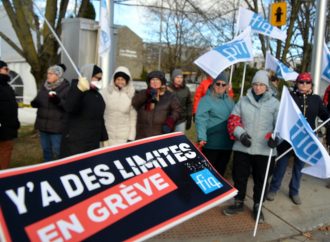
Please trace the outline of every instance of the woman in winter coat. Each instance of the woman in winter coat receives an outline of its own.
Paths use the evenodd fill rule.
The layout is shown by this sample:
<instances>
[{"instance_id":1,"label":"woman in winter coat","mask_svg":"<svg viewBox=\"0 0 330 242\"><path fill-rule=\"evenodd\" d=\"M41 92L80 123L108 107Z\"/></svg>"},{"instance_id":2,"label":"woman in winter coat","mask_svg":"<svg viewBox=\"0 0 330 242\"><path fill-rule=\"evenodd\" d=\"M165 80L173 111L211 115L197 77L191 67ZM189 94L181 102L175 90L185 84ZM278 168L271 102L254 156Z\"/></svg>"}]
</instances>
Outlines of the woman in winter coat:
<instances>
[{"instance_id":1,"label":"woman in winter coat","mask_svg":"<svg viewBox=\"0 0 330 242\"><path fill-rule=\"evenodd\" d=\"M227 94L228 74L223 72L218 77L214 79L213 83L204 97L200 101L195 118L196 124L197 137L199 145L202 149L203 153L219 173L224 176L228 162L230 158L233 142L229 137L227 129L227 121L234 107L234 103L231 98L229 98Z\"/></svg>"},{"instance_id":2,"label":"woman in winter coat","mask_svg":"<svg viewBox=\"0 0 330 242\"><path fill-rule=\"evenodd\" d=\"M104 119L105 103L101 95L98 90L101 86L102 72L101 68L93 64L86 64L81 69L82 76L77 80L72 80L71 86L65 107L67 114L67 122L65 131L63 135L63 140L61 148L61 157L65 157L93 150L106 145L108 138L105 126Z\"/></svg>"},{"instance_id":3,"label":"woman in winter coat","mask_svg":"<svg viewBox=\"0 0 330 242\"><path fill-rule=\"evenodd\" d=\"M135 91L130 73L128 68L121 66L116 69L110 82L106 89L102 89L101 93L106 104L105 112L104 114L105 124L109 139L109 145L123 144L129 141L135 140L136 132L136 121L137 115L136 111L131 104Z\"/></svg>"},{"instance_id":4,"label":"woman in winter coat","mask_svg":"<svg viewBox=\"0 0 330 242\"><path fill-rule=\"evenodd\" d=\"M293 92L290 93L293 99L305 117L312 129L315 129L315 122L317 117L318 117L325 121L330 117L328 112L325 106L323 105L321 97L318 95L313 94L312 83L312 77L310 73L302 73L298 75L295 86ZM274 169L274 172L266 198L267 200L272 201L275 199L276 193L280 188L288 163L291 153L288 153L280 159L277 162ZM294 159L292 170L292 174L289 186L289 196L293 203L297 205L301 205L301 200L299 194L300 182L302 174L301 171L305 163L302 161L293 153ZM284 141L279 145L278 150L279 154L285 153L284 152L291 147L288 142Z\"/></svg>"},{"instance_id":5,"label":"woman in winter coat","mask_svg":"<svg viewBox=\"0 0 330 242\"><path fill-rule=\"evenodd\" d=\"M261 70L254 75L252 82L252 88L249 89L246 96L242 97L235 106L228 120L228 129L229 133L235 140L233 147L234 154L233 163L233 176L234 186L238 189L238 193L235 198L235 203L223 210L225 215L233 215L243 211L248 179L252 171L254 185L253 202L254 200L253 213L254 219L256 219L258 211L266 171L270 149L275 148L277 144L277 140L272 140L271 135L275 127L279 106L279 102L272 94L269 90L269 81L268 72ZM276 150L274 150L269 172L269 176L271 176L274 163L274 156L276 156ZM264 217L261 210L259 223L264 222Z\"/></svg>"},{"instance_id":6,"label":"woman in winter coat","mask_svg":"<svg viewBox=\"0 0 330 242\"><path fill-rule=\"evenodd\" d=\"M62 136L64 130L65 120L65 113L64 106L69 88L69 82L63 78L63 68L57 65L55 65L48 68L47 73L47 79L44 84L40 89L35 98L31 102L32 107L37 108L37 115L35 124L35 128L39 131L41 145L43 152L44 161L50 161L59 158Z\"/></svg>"},{"instance_id":7,"label":"woman in winter coat","mask_svg":"<svg viewBox=\"0 0 330 242\"><path fill-rule=\"evenodd\" d=\"M178 69L174 69L172 73L172 81L167 88L170 92L172 92L176 94L178 98L182 108L182 112L180 118L177 122L175 127L175 131L185 132L185 130L189 130L191 126L192 116L192 103L191 94L189 89L185 84L185 80L184 82L182 70Z\"/></svg>"},{"instance_id":8,"label":"woman in winter coat","mask_svg":"<svg viewBox=\"0 0 330 242\"><path fill-rule=\"evenodd\" d=\"M160 71L151 71L147 76L147 84L148 88L144 90L139 91L133 98L132 103L133 107L137 110L138 114L137 119L137 132L136 139L139 139L162 134L169 133L173 131L176 123L179 118L182 111L181 106L178 99L175 94L170 92L166 90L166 81L164 73Z\"/></svg>"},{"instance_id":9,"label":"woman in winter coat","mask_svg":"<svg viewBox=\"0 0 330 242\"><path fill-rule=\"evenodd\" d=\"M9 70L7 63L3 61L0 61L0 170L8 168L10 163L12 151L14 146L14 139L17 138L17 130L19 129L20 125L18 118L18 106L16 100L14 91L9 84L10 81Z\"/></svg>"}]
</instances>

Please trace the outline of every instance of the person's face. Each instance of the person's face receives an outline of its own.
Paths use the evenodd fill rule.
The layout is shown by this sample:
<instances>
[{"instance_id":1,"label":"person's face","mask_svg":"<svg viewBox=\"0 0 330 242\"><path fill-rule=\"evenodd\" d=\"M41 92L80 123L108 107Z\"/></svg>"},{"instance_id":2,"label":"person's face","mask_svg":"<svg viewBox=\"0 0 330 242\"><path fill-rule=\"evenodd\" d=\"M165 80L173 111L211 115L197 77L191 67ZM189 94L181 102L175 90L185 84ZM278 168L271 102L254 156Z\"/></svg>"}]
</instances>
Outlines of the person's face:
<instances>
[{"instance_id":1,"label":"person's face","mask_svg":"<svg viewBox=\"0 0 330 242\"><path fill-rule=\"evenodd\" d=\"M52 83L56 82L59 78L54 72L52 72L48 71L47 74L47 81L48 83Z\"/></svg>"},{"instance_id":2,"label":"person's face","mask_svg":"<svg viewBox=\"0 0 330 242\"><path fill-rule=\"evenodd\" d=\"M150 81L150 87L156 89L160 89L162 85L161 80L158 78L152 78Z\"/></svg>"},{"instance_id":3,"label":"person's face","mask_svg":"<svg viewBox=\"0 0 330 242\"><path fill-rule=\"evenodd\" d=\"M261 83L253 83L252 87L254 92L256 95L260 95L266 92L267 88L267 86L265 84Z\"/></svg>"},{"instance_id":4,"label":"person's face","mask_svg":"<svg viewBox=\"0 0 330 242\"><path fill-rule=\"evenodd\" d=\"M219 80L215 83L214 84L214 89L217 94L221 94L225 93L226 89L227 89L227 85L226 82L222 81L223 80Z\"/></svg>"},{"instance_id":5,"label":"person's face","mask_svg":"<svg viewBox=\"0 0 330 242\"><path fill-rule=\"evenodd\" d=\"M298 89L301 93L309 93L312 89L312 83L308 81L303 81L303 80L301 81L297 81L297 85Z\"/></svg>"},{"instance_id":6,"label":"person's face","mask_svg":"<svg viewBox=\"0 0 330 242\"><path fill-rule=\"evenodd\" d=\"M116 78L114 82L117 87L122 88L126 86L127 84L126 85L126 81L122 76L121 78L120 76Z\"/></svg>"},{"instance_id":7,"label":"person's face","mask_svg":"<svg viewBox=\"0 0 330 242\"><path fill-rule=\"evenodd\" d=\"M0 74L10 75L9 74L9 70L8 66L3 66L5 67L0 68Z\"/></svg>"},{"instance_id":8,"label":"person's face","mask_svg":"<svg viewBox=\"0 0 330 242\"><path fill-rule=\"evenodd\" d=\"M101 81L102 79L102 73L99 73L93 76L91 81Z\"/></svg>"},{"instance_id":9,"label":"person's face","mask_svg":"<svg viewBox=\"0 0 330 242\"><path fill-rule=\"evenodd\" d=\"M174 85L181 86L183 82L183 76L181 75L179 75L175 77L174 80Z\"/></svg>"}]
</instances>

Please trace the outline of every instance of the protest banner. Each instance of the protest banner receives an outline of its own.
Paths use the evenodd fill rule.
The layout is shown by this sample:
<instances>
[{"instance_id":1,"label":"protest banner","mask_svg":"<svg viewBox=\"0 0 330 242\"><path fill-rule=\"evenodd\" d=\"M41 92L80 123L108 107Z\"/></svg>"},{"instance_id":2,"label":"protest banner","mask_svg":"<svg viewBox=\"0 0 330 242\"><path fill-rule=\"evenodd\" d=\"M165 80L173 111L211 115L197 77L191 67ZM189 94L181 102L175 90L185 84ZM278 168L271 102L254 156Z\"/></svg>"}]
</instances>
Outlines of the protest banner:
<instances>
[{"instance_id":1,"label":"protest banner","mask_svg":"<svg viewBox=\"0 0 330 242\"><path fill-rule=\"evenodd\" d=\"M0 173L0 220L2 235L5 241L80 241L84 240L93 241L139 241L147 239L211 208L234 196L238 192L217 173L206 159L192 143L181 133L173 133L136 141L121 145L99 149L57 161L26 167L2 171Z\"/></svg>"}]
</instances>

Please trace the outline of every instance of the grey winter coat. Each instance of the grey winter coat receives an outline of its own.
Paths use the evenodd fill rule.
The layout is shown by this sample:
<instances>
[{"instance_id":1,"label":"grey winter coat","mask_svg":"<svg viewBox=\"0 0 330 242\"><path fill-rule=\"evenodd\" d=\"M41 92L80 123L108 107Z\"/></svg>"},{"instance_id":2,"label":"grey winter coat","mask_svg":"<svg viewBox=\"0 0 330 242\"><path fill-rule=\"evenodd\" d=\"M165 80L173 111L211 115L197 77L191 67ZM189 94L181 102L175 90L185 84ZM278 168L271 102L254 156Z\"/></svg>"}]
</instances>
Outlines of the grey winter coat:
<instances>
[{"instance_id":1,"label":"grey winter coat","mask_svg":"<svg viewBox=\"0 0 330 242\"><path fill-rule=\"evenodd\" d=\"M233 148L234 151L238 151L250 154L251 155L261 155L268 156L270 152L270 148L267 144L267 139L265 138L268 133L272 133L275 127L279 106L279 101L274 97L267 90L258 102L254 98L251 87L248 91L246 96L242 97L239 101L235 106L231 114L234 115L239 116L242 126L236 126L233 133L236 139ZM247 147L242 144L239 139L241 135L246 132L251 136L251 146ZM276 156L276 149L274 149L273 156Z\"/></svg>"}]
</instances>

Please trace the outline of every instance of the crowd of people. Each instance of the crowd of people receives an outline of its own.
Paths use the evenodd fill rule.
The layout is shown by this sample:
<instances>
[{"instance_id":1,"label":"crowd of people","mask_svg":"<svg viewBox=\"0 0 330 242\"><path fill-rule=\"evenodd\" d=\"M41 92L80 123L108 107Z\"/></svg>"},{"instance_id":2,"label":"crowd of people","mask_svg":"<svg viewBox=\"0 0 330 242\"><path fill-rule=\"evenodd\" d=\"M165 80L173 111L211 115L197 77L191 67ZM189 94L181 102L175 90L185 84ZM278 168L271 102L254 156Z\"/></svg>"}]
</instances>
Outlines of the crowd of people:
<instances>
[{"instance_id":1,"label":"crowd of people","mask_svg":"<svg viewBox=\"0 0 330 242\"><path fill-rule=\"evenodd\" d=\"M106 88L102 89L102 69L94 64L86 64L80 68L81 76L70 82L63 77L66 67L60 64L48 67L47 77L31 104L37 111L35 126L39 133L44 162L50 161L108 146L126 143L135 140L176 131L187 132L195 121L197 143L202 152L219 174L225 176L229 160L233 159L232 174L233 182L238 191L233 204L222 210L225 215L231 216L243 211L248 179L251 174L253 179L253 202L252 215L256 220L260 202L264 180L270 181L265 198L270 201L274 200L288 165L289 158L293 155L292 177L289 186L289 197L296 206L302 203L299 193L301 174L304 163L293 153L288 153L275 163L275 157L290 149L290 144L280 140L273 134L279 109L279 80L271 71L261 70L257 71L251 81L251 85L246 94L235 103L228 74L225 70L215 78L208 77L197 87L194 97L186 85L182 70L174 69L168 83L162 71L151 71L146 77L147 89L135 91L129 68L122 66L118 67L114 72ZM17 105L14 92L9 83L10 79L8 65L0 60L0 169L8 169L14 144L20 124L18 120ZM325 93L323 103L320 96L313 94L311 74L302 72L298 76L290 93L294 100L312 128L315 128L315 121L317 117L324 121L330 118L329 109L330 87ZM271 148L273 152L268 177L265 176L268 158ZM259 221L264 222L264 216L261 210Z\"/></svg>"}]
</instances>

